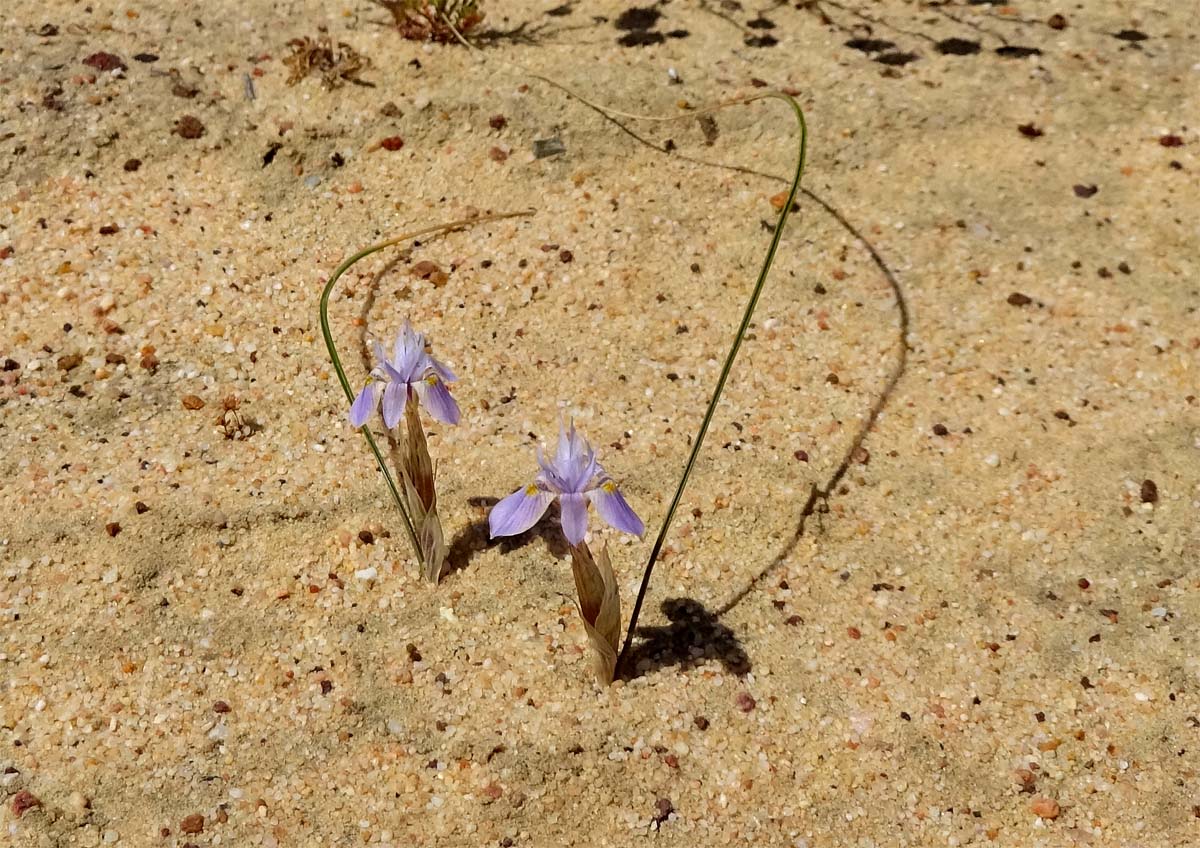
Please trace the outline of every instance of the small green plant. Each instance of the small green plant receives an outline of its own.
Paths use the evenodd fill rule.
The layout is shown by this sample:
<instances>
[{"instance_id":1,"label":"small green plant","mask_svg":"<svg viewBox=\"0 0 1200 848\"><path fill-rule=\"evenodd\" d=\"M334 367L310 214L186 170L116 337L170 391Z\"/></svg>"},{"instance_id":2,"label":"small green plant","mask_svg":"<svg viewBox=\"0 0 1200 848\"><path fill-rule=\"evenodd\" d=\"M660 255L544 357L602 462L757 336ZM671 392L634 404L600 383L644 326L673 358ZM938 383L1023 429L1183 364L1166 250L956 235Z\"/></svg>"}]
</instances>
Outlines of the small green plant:
<instances>
[{"instance_id":1,"label":"small green plant","mask_svg":"<svg viewBox=\"0 0 1200 848\"><path fill-rule=\"evenodd\" d=\"M459 39L456 33L468 33L483 20L484 16L480 9L478 0L372 0L378 5L386 9L392 15L395 25L405 39L423 41L430 40L441 43L456 43Z\"/></svg>"}]
</instances>

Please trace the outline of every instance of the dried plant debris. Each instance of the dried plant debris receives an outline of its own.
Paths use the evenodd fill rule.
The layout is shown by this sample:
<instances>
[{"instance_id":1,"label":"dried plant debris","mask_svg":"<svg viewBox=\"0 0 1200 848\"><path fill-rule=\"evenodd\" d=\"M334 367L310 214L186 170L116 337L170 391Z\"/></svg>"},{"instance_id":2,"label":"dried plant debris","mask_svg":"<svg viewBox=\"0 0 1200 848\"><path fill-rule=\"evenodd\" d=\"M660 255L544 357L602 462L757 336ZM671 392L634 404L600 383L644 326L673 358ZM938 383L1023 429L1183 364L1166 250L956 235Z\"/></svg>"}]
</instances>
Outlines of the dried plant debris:
<instances>
[{"instance_id":1,"label":"dried plant debris","mask_svg":"<svg viewBox=\"0 0 1200 848\"><path fill-rule=\"evenodd\" d=\"M593 556L586 543L571 546L572 568L577 590L579 611L592 649L593 670L598 683L602 686L612 684L615 675L621 627L620 602L616 577L609 558L607 546L601 549L598 556Z\"/></svg>"},{"instance_id":2,"label":"dried plant debris","mask_svg":"<svg viewBox=\"0 0 1200 848\"><path fill-rule=\"evenodd\" d=\"M289 40L288 45L293 52L282 60L289 70L287 85L295 85L314 73L321 77L323 87L327 89L337 88L345 81L368 86L372 84L361 79L360 75L370 67L370 60L343 42L337 42L336 47L328 35L322 35L315 39L306 37Z\"/></svg>"},{"instance_id":3,"label":"dried plant debris","mask_svg":"<svg viewBox=\"0 0 1200 848\"><path fill-rule=\"evenodd\" d=\"M484 17L476 0L372 0L375 4L384 8L391 14L396 27L404 38L419 41L433 41L441 43L459 43L456 33L464 35L478 25Z\"/></svg>"}]
</instances>

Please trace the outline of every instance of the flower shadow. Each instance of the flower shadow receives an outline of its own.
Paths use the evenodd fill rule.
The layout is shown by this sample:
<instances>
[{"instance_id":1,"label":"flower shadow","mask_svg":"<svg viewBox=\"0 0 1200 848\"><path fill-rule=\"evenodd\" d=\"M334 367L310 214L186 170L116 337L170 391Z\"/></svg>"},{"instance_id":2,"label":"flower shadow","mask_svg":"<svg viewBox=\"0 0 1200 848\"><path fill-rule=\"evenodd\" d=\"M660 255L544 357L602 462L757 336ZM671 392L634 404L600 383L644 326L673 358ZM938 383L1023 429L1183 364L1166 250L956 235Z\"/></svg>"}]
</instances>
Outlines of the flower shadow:
<instances>
[{"instance_id":1,"label":"flower shadow","mask_svg":"<svg viewBox=\"0 0 1200 848\"><path fill-rule=\"evenodd\" d=\"M621 676L627 679L642 676L664 668L675 666L684 671L718 660L727 673L743 676L752 671L752 664L734 631L720 621L717 615L695 599L680 597L663 600L661 610L670 623L664 626L638 628L637 635L642 639L633 648L625 667L627 671Z\"/></svg>"},{"instance_id":2,"label":"flower shadow","mask_svg":"<svg viewBox=\"0 0 1200 848\"><path fill-rule=\"evenodd\" d=\"M555 502L534 526L527 531L516 536L491 539L489 535L489 525L486 517L472 522L455 534L449 545L446 574L452 573L466 568L476 555L492 548L499 548L501 555L523 547L540 538L552 556L559 560L569 556L570 547L561 530L561 520L558 506ZM475 496L468 498L468 504L475 508L492 508L500 499L490 496Z\"/></svg>"}]
</instances>

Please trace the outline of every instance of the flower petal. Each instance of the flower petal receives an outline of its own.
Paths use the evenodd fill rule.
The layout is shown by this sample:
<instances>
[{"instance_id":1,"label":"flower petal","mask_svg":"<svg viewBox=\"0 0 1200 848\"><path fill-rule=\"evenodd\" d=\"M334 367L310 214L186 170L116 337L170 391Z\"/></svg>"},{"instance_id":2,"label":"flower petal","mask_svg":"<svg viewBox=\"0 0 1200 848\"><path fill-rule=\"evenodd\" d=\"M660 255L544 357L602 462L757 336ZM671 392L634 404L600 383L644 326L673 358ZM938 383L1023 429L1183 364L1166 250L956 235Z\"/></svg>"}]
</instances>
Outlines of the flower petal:
<instances>
[{"instance_id":1,"label":"flower petal","mask_svg":"<svg viewBox=\"0 0 1200 848\"><path fill-rule=\"evenodd\" d=\"M593 478L600 470L595 458L595 453L587 441L579 435L572 421L568 427L560 420L560 433L554 459L548 463L539 459L544 471L551 472L558 482L558 487L562 490L581 494L587 489Z\"/></svg>"},{"instance_id":2,"label":"flower petal","mask_svg":"<svg viewBox=\"0 0 1200 848\"><path fill-rule=\"evenodd\" d=\"M560 501L562 526L565 537L571 545L577 545L584 540L587 530L587 501L582 494L567 493L561 496Z\"/></svg>"},{"instance_id":3,"label":"flower petal","mask_svg":"<svg viewBox=\"0 0 1200 848\"><path fill-rule=\"evenodd\" d=\"M389 382L383 394L382 410L385 426L389 429L395 428L399 423L403 415L407 399L408 386L397 382Z\"/></svg>"},{"instance_id":4,"label":"flower petal","mask_svg":"<svg viewBox=\"0 0 1200 848\"><path fill-rule=\"evenodd\" d=\"M520 489L503 499L494 506L489 515L489 534L491 538L519 535L529 529L539 521L554 498L553 494L539 489L531 484Z\"/></svg>"},{"instance_id":5,"label":"flower petal","mask_svg":"<svg viewBox=\"0 0 1200 848\"><path fill-rule=\"evenodd\" d=\"M369 379L367 383L354 400L350 409L349 418L351 424L356 428L360 428L366 424L377 405L378 399L378 383Z\"/></svg>"},{"instance_id":6,"label":"flower petal","mask_svg":"<svg viewBox=\"0 0 1200 848\"><path fill-rule=\"evenodd\" d=\"M428 356L428 365L447 383L452 383L457 382L457 377L450 368L440 361L432 356Z\"/></svg>"},{"instance_id":7,"label":"flower petal","mask_svg":"<svg viewBox=\"0 0 1200 848\"><path fill-rule=\"evenodd\" d=\"M567 491L566 485L553 463L545 459L541 446L537 445L535 449L538 464L541 470L537 478L537 482L544 487L559 493Z\"/></svg>"},{"instance_id":8,"label":"flower petal","mask_svg":"<svg viewBox=\"0 0 1200 848\"><path fill-rule=\"evenodd\" d=\"M598 487L587 492L587 496L603 520L616 529L641 538L645 531L645 525L628 504L618 490L615 482L608 478Z\"/></svg>"},{"instance_id":9,"label":"flower petal","mask_svg":"<svg viewBox=\"0 0 1200 848\"><path fill-rule=\"evenodd\" d=\"M460 419L460 410L445 384L437 375L432 373L415 386L422 402L433 418L445 424L456 425Z\"/></svg>"},{"instance_id":10,"label":"flower petal","mask_svg":"<svg viewBox=\"0 0 1200 848\"><path fill-rule=\"evenodd\" d=\"M424 349L425 337L413 329L410 323L406 320L404 325L398 333L393 348L393 358L391 364L402 382L415 382L423 376L429 367L429 358Z\"/></svg>"}]
</instances>

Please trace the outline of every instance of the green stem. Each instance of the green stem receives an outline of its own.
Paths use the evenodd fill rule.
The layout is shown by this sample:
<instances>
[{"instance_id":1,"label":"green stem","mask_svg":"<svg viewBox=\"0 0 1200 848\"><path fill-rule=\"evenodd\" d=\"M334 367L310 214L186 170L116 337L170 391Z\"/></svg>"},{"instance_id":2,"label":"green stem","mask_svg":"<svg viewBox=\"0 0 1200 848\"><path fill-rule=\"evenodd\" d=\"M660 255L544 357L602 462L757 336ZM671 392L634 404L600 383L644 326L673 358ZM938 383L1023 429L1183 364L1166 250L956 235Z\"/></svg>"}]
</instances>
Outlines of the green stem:
<instances>
[{"instance_id":1,"label":"green stem","mask_svg":"<svg viewBox=\"0 0 1200 848\"><path fill-rule=\"evenodd\" d=\"M356 262L397 242L393 239L363 249L343 261L332 274L325 286L320 301L320 323L326 347L340 383L349 402L353 403L355 395L346 376L334 343L328 317L328 304L333 287L341 276ZM381 471L393 500L403 516L405 529L418 560L423 558L411 519L394 479L368 424L360 428Z\"/></svg>"},{"instance_id":2,"label":"green stem","mask_svg":"<svg viewBox=\"0 0 1200 848\"><path fill-rule=\"evenodd\" d=\"M763 290L796 195L798 191L806 159L807 127L802 109L794 99L786 94L773 92L764 96L783 100L791 106L799 125L799 147L796 167L787 198L780 212L769 247L729 352L725 360L714 391L689 455L680 480L650 554L631 615L625 638L617 664L618 673L627 660L633 640L639 615L648 589L653 570L695 464L736 358Z\"/></svg>"},{"instance_id":3,"label":"green stem","mask_svg":"<svg viewBox=\"0 0 1200 848\"><path fill-rule=\"evenodd\" d=\"M352 266L365 257L384 249L421 236L435 233L442 234L477 224L508 218L531 215L532 211L495 214L433 226L406 233L362 249L345 260L337 267L325 285L320 301L320 323L325 344L339 381L348 401L352 404L355 396L344 370L333 339L328 316L328 305L332 290L340 277ZM364 425L361 430L376 460L393 500L403 516L405 529L419 562L423 562L423 557L411 517L396 482L387 466L382 453L368 425Z\"/></svg>"}]
</instances>

